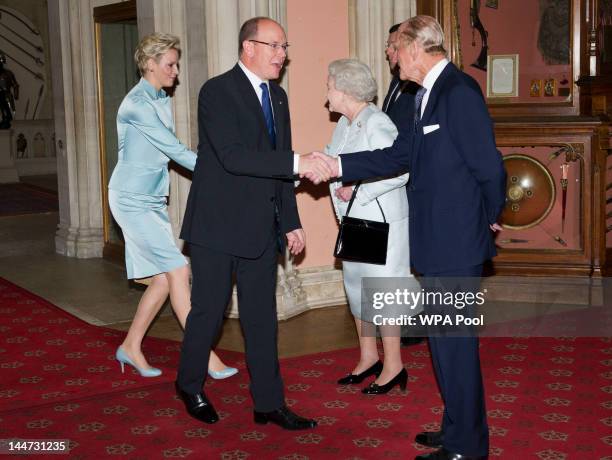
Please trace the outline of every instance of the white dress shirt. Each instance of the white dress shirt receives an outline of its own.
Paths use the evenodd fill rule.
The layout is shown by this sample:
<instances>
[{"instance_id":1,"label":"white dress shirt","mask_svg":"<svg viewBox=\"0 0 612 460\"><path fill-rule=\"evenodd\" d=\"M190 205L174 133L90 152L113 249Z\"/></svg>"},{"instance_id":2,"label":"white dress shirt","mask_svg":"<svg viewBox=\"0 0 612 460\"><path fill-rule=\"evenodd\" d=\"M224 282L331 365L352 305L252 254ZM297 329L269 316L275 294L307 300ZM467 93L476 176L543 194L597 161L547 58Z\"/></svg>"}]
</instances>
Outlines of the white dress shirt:
<instances>
[{"instance_id":1,"label":"white dress shirt","mask_svg":"<svg viewBox=\"0 0 612 460\"><path fill-rule=\"evenodd\" d=\"M249 80L255 91L261 106L262 102L262 94L261 83L265 83L268 87L268 91L270 95L269 80L263 80L250 70L239 59L238 64L243 71ZM299 155L294 153L293 171L294 175L299 173ZM271 102L273 118L274 116L274 112L273 105Z\"/></svg>"},{"instance_id":2,"label":"white dress shirt","mask_svg":"<svg viewBox=\"0 0 612 460\"><path fill-rule=\"evenodd\" d=\"M420 116L422 116L424 112L432 89L437 79L440 75L446 66L449 62L447 58L443 58L427 73L423 81L422 87L423 87L427 90L424 95L421 105L421 111Z\"/></svg>"}]
</instances>

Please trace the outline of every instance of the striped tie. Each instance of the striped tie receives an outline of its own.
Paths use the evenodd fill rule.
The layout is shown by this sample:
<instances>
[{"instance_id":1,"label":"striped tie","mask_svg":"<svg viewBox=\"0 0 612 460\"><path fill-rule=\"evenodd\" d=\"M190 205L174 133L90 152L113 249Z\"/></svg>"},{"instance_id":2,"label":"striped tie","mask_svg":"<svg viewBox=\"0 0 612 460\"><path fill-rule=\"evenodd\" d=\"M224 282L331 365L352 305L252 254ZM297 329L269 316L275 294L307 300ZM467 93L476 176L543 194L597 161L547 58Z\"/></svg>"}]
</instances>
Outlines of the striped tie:
<instances>
[{"instance_id":1,"label":"striped tie","mask_svg":"<svg viewBox=\"0 0 612 460\"><path fill-rule=\"evenodd\" d=\"M427 90L426 88L422 87L420 87L417 91L416 95L415 96L415 106L414 123L414 127L416 131L416 126L421 119L421 109L422 101Z\"/></svg>"}]
</instances>

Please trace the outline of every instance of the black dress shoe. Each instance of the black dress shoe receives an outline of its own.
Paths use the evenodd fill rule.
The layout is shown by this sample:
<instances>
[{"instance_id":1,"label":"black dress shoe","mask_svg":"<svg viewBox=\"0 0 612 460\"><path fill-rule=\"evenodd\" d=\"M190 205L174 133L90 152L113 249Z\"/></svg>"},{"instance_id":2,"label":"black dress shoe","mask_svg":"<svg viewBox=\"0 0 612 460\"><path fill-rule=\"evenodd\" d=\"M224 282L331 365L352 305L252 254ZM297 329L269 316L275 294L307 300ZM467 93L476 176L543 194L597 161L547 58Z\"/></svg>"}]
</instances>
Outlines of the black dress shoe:
<instances>
[{"instance_id":1,"label":"black dress shoe","mask_svg":"<svg viewBox=\"0 0 612 460\"><path fill-rule=\"evenodd\" d=\"M178 396L182 399L189 414L194 418L208 424L216 423L219 419L218 415L212 405L208 400L203 392L194 395L186 393L179 387L177 382L175 382L175 386Z\"/></svg>"},{"instance_id":2,"label":"black dress shoe","mask_svg":"<svg viewBox=\"0 0 612 460\"><path fill-rule=\"evenodd\" d=\"M423 337L401 337L401 345L405 347L408 346L416 345L424 341L426 339Z\"/></svg>"},{"instance_id":3,"label":"black dress shoe","mask_svg":"<svg viewBox=\"0 0 612 460\"><path fill-rule=\"evenodd\" d=\"M385 384L379 385L373 382L368 386L362 389L362 393L374 395L379 394L385 394L391 390L395 385L399 385L401 390L405 391L407 385L408 373L404 367L398 374Z\"/></svg>"},{"instance_id":4,"label":"black dress shoe","mask_svg":"<svg viewBox=\"0 0 612 460\"><path fill-rule=\"evenodd\" d=\"M451 452L443 448L439 449L439 450L426 454L416 456L414 460L486 460L488 457L475 457Z\"/></svg>"},{"instance_id":5,"label":"black dress shoe","mask_svg":"<svg viewBox=\"0 0 612 460\"><path fill-rule=\"evenodd\" d=\"M417 443L427 447L438 448L442 447L443 439L443 435L442 431L437 431L435 432L422 432L416 435L415 440Z\"/></svg>"},{"instance_id":6,"label":"black dress shoe","mask_svg":"<svg viewBox=\"0 0 612 460\"><path fill-rule=\"evenodd\" d=\"M349 374L336 382L341 385L353 384L353 383L357 384L362 382L366 377L373 375L379 376L382 371L383 363L379 360L369 368L359 374Z\"/></svg>"},{"instance_id":7,"label":"black dress shoe","mask_svg":"<svg viewBox=\"0 0 612 460\"><path fill-rule=\"evenodd\" d=\"M258 424L266 424L270 422L274 423L287 430L299 430L315 428L318 424L315 420L303 418L291 411L286 405L274 411L268 412L262 412L254 411L254 422Z\"/></svg>"}]
</instances>

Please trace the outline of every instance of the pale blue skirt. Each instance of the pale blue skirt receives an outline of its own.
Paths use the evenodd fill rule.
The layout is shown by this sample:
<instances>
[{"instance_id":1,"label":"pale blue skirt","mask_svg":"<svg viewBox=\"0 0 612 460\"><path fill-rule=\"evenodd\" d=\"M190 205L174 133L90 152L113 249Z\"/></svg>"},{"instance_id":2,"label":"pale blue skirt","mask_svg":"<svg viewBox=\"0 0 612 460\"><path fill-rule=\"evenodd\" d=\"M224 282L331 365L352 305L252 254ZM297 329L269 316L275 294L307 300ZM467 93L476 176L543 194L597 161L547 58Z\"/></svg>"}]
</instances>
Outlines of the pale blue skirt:
<instances>
[{"instance_id":1,"label":"pale blue skirt","mask_svg":"<svg viewBox=\"0 0 612 460\"><path fill-rule=\"evenodd\" d=\"M109 204L113 217L121 227L125 241L125 260L128 279L137 279L149 277L157 274L169 272L188 263L186 259L176 245L167 211L167 201L165 196L154 196L109 190L108 194Z\"/></svg>"}]
</instances>

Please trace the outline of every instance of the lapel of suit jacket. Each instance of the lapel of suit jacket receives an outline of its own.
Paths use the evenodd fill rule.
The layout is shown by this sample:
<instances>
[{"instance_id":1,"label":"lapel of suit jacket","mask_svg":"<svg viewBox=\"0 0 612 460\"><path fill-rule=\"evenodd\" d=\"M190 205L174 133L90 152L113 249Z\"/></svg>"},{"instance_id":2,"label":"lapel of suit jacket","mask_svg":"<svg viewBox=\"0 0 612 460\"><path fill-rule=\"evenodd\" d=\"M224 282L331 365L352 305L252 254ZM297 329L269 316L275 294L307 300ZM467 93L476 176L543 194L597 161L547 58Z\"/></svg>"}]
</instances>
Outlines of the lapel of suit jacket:
<instances>
[{"instance_id":1,"label":"lapel of suit jacket","mask_svg":"<svg viewBox=\"0 0 612 460\"><path fill-rule=\"evenodd\" d=\"M390 98L396 85L397 85L399 81L398 77L394 76L391 82L390 83L386 96L383 102L382 108L385 113L387 113L387 108L389 104Z\"/></svg>"},{"instance_id":2,"label":"lapel of suit jacket","mask_svg":"<svg viewBox=\"0 0 612 460\"><path fill-rule=\"evenodd\" d=\"M285 124L285 116L288 110L284 103L280 93L282 89L276 84L271 82L269 84L274 115L274 120L276 132L276 145L278 149L283 149L285 140L285 132L284 128Z\"/></svg>"},{"instance_id":3,"label":"lapel of suit jacket","mask_svg":"<svg viewBox=\"0 0 612 460\"><path fill-rule=\"evenodd\" d=\"M244 102L249 110L256 114L259 124L260 129L267 133L267 128L262 108L261 103L250 81L238 64L236 64L233 70L237 92L241 95Z\"/></svg>"},{"instance_id":4,"label":"lapel of suit jacket","mask_svg":"<svg viewBox=\"0 0 612 460\"><path fill-rule=\"evenodd\" d=\"M428 122L432 115L436 107L440 90L451 73L457 70L453 63L449 62L445 67L441 73L436 80L431 90L421 121L422 126L426 126L426 122Z\"/></svg>"},{"instance_id":5,"label":"lapel of suit jacket","mask_svg":"<svg viewBox=\"0 0 612 460\"><path fill-rule=\"evenodd\" d=\"M423 130L423 126L427 126L428 122L436 108L440 91L443 86L445 81L456 69L453 64L449 62L435 81L428 98L426 107L422 117L416 128L417 130L414 136L413 153L412 159L411 174L416 175L416 167L418 157L423 147L424 135Z\"/></svg>"}]
</instances>

